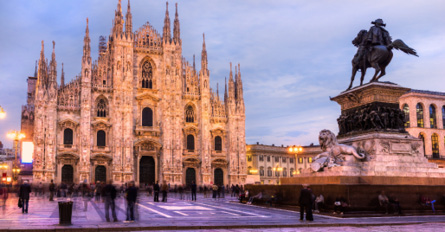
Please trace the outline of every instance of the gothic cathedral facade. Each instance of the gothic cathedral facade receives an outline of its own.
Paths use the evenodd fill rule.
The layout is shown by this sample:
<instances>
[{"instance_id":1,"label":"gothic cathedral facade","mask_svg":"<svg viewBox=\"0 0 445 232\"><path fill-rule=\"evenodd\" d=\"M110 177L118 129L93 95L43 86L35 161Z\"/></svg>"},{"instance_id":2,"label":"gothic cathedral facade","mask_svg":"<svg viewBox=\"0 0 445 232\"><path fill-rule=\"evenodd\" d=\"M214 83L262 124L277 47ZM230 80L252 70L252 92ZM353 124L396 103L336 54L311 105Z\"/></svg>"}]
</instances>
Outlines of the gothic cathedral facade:
<instances>
[{"instance_id":1,"label":"gothic cathedral facade","mask_svg":"<svg viewBox=\"0 0 445 232\"><path fill-rule=\"evenodd\" d=\"M99 56L96 61L92 61L88 23L87 19L84 41L81 73L66 84L62 65L61 82L57 84L57 66L54 41L51 61L45 58L43 46L36 70L36 81L27 81L33 84L27 95L33 97L23 109L21 122L29 124L32 117L34 149L33 181L48 182L52 179L57 183L63 182L104 181L111 179L117 184L133 180L141 185L165 181L171 184L188 184L194 181L198 184L244 184L246 175L245 110L240 65L236 65L234 75L230 63L229 80L225 85L224 99L210 88L210 73L208 66L206 46L203 39L201 58L201 70L195 70L195 60L192 65L183 58L177 4L172 34L167 3L162 37L148 22L136 31L132 31L132 17L129 1L125 18L119 0L109 38L99 37Z\"/></svg>"}]
</instances>

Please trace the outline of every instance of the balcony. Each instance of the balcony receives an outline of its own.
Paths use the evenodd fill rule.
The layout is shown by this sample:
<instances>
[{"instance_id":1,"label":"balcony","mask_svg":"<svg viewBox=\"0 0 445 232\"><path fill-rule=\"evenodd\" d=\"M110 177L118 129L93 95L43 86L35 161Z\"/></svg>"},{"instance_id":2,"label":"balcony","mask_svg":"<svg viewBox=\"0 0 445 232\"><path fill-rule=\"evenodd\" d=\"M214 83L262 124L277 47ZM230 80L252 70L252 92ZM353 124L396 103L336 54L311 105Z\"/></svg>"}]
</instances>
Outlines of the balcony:
<instances>
[{"instance_id":1,"label":"balcony","mask_svg":"<svg viewBox=\"0 0 445 232\"><path fill-rule=\"evenodd\" d=\"M140 126L136 126L134 132L136 136L144 136L156 137L159 138L161 133L159 128L158 127Z\"/></svg>"},{"instance_id":2,"label":"balcony","mask_svg":"<svg viewBox=\"0 0 445 232\"><path fill-rule=\"evenodd\" d=\"M60 152L77 152L78 150L77 146L76 145L68 144L58 144L57 146L57 150Z\"/></svg>"},{"instance_id":3,"label":"balcony","mask_svg":"<svg viewBox=\"0 0 445 232\"><path fill-rule=\"evenodd\" d=\"M92 150L93 153L110 153L111 151L110 147L106 146L94 146Z\"/></svg>"}]
</instances>

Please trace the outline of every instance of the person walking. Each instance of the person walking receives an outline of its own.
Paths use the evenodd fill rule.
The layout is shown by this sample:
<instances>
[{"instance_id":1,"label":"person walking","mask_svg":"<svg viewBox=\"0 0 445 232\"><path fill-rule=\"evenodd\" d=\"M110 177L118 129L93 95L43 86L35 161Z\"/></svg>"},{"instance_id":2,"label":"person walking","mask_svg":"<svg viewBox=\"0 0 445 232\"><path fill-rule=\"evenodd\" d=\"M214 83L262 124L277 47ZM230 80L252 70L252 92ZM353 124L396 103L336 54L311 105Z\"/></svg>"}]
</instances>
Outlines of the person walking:
<instances>
[{"instance_id":1,"label":"person walking","mask_svg":"<svg viewBox=\"0 0 445 232\"><path fill-rule=\"evenodd\" d=\"M300 207L300 220L302 221L304 218L304 211L306 211L306 220L309 221L313 221L312 208L313 201L312 198L312 192L308 189L308 185L307 184L303 184L303 187L300 193L299 201Z\"/></svg>"},{"instance_id":2,"label":"person walking","mask_svg":"<svg viewBox=\"0 0 445 232\"><path fill-rule=\"evenodd\" d=\"M3 203L2 208L3 206L3 210L5 210L6 206L6 202L9 196L9 190L6 184L4 185L3 185L1 189L1 194L2 192L1 196Z\"/></svg>"},{"instance_id":3,"label":"person walking","mask_svg":"<svg viewBox=\"0 0 445 232\"><path fill-rule=\"evenodd\" d=\"M102 196L105 203L105 217L108 223L109 221L110 223L109 212L110 207L111 209L112 215L115 223L116 222L118 221L116 214L115 207L115 200L117 191L115 187L112 185L113 181L111 180L109 180L107 185L103 188L103 191Z\"/></svg>"},{"instance_id":4,"label":"person walking","mask_svg":"<svg viewBox=\"0 0 445 232\"><path fill-rule=\"evenodd\" d=\"M167 184L165 180L164 179L162 186L161 185L162 198L162 202L167 202L167 195L168 189L169 189Z\"/></svg>"},{"instance_id":5,"label":"person walking","mask_svg":"<svg viewBox=\"0 0 445 232\"><path fill-rule=\"evenodd\" d=\"M52 179L51 182L49 186L50 195L49 197L49 201L54 201L53 197L54 198L55 185Z\"/></svg>"},{"instance_id":6,"label":"person walking","mask_svg":"<svg viewBox=\"0 0 445 232\"><path fill-rule=\"evenodd\" d=\"M196 196L197 186L195 182L193 181L190 187L191 188L192 202L193 200L196 201Z\"/></svg>"},{"instance_id":7,"label":"person walking","mask_svg":"<svg viewBox=\"0 0 445 232\"><path fill-rule=\"evenodd\" d=\"M134 184L134 181L131 181L128 186L127 190L126 191L127 209L126 221L134 222L135 219L134 214L134 209L137 198L137 189Z\"/></svg>"},{"instance_id":8,"label":"person walking","mask_svg":"<svg viewBox=\"0 0 445 232\"><path fill-rule=\"evenodd\" d=\"M212 196L215 201L217 196L218 187L215 183L212 187Z\"/></svg>"},{"instance_id":9,"label":"person walking","mask_svg":"<svg viewBox=\"0 0 445 232\"><path fill-rule=\"evenodd\" d=\"M160 187L158 182L157 180L153 187L154 195L154 202L159 202L159 197Z\"/></svg>"},{"instance_id":10,"label":"person walking","mask_svg":"<svg viewBox=\"0 0 445 232\"><path fill-rule=\"evenodd\" d=\"M19 200L23 201L22 202L22 213L28 213L29 199L31 190L31 186L29 184L27 180L26 181L25 179L24 184L21 185L19 191Z\"/></svg>"}]
</instances>

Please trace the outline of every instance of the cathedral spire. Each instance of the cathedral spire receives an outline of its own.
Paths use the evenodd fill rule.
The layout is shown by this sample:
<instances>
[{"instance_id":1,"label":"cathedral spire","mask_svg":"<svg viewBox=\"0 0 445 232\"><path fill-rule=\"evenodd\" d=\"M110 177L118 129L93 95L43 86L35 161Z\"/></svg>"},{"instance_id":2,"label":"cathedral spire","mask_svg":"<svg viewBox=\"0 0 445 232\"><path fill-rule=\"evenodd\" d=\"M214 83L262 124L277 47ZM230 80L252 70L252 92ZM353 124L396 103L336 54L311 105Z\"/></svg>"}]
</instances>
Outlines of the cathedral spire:
<instances>
[{"instance_id":1,"label":"cathedral spire","mask_svg":"<svg viewBox=\"0 0 445 232\"><path fill-rule=\"evenodd\" d=\"M35 63L35 68L34 77L37 77L37 71L38 67L37 69L38 63L37 59Z\"/></svg>"},{"instance_id":2,"label":"cathedral spire","mask_svg":"<svg viewBox=\"0 0 445 232\"><path fill-rule=\"evenodd\" d=\"M227 79L225 76L225 86L224 97L224 101L226 101L228 97L227 88Z\"/></svg>"},{"instance_id":3,"label":"cathedral spire","mask_svg":"<svg viewBox=\"0 0 445 232\"><path fill-rule=\"evenodd\" d=\"M220 99L219 94L219 83L217 83L217 94L216 92L218 100Z\"/></svg>"},{"instance_id":4,"label":"cathedral spire","mask_svg":"<svg viewBox=\"0 0 445 232\"><path fill-rule=\"evenodd\" d=\"M128 3L126 16L126 20L125 24L126 28L125 34L126 32L127 38L130 34L131 36L132 30L132 17L130 5L130 0L128 0Z\"/></svg>"},{"instance_id":5,"label":"cathedral spire","mask_svg":"<svg viewBox=\"0 0 445 232\"><path fill-rule=\"evenodd\" d=\"M54 82L52 81L56 82L57 78L57 64L55 54L55 41L52 41L53 45L53 49L52 54L50 65L50 76L51 80L49 81Z\"/></svg>"},{"instance_id":6,"label":"cathedral spire","mask_svg":"<svg viewBox=\"0 0 445 232\"><path fill-rule=\"evenodd\" d=\"M61 82L60 87L63 87L65 85L64 82L64 64L62 63L61 78Z\"/></svg>"},{"instance_id":7,"label":"cathedral spire","mask_svg":"<svg viewBox=\"0 0 445 232\"><path fill-rule=\"evenodd\" d=\"M173 36L173 40L175 44L181 44L180 33L180 25L178 15L178 5L177 3L175 4L176 8L174 24L174 28L173 31L174 35Z\"/></svg>"},{"instance_id":8,"label":"cathedral spire","mask_svg":"<svg viewBox=\"0 0 445 232\"><path fill-rule=\"evenodd\" d=\"M237 100L242 101L243 99L243 88L241 76L240 65L238 62L238 70L236 82L237 99Z\"/></svg>"},{"instance_id":9,"label":"cathedral spire","mask_svg":"<svg viewBox=\"0 0 445 232\"><path fill-rule=\"evenodd\" d=\"M166 2L166 10L164 22L163 35L163 39L165 43L170 42L171 40L171 34L170 21L168 9L168 2Z\"/></svg>"},{"instance_id":10,"label":"cathedral spire","mask_svg":"<svg viewBox=\"0 0 445 232\"><path fill-rule=\"evenodd\" d=\"M201 70L207 71L208 69L208 65L207 67L208 63L207 54L205 40L205 34L203 34L203 43L202 47L201 62Z\"/></svg>"},{"instance_id":11,"label":"cathedral spire","mask_svg":"<svg viewBox=\"0 0 445 232\"><path fill-rule=\"evenodd\" d=\"M193 68L194 72L196 72L195 59L195 53L193 56Z\"/></svg>"},{"instance_id":12,"label":"cathedral spire","mask_svg":"<svg viewBox=\"0 0 445 232\"><path fill-rule=\"evenodd\" d=\"M83 61L91 61L91 56L90 39L89 34L88 17L86 20L86 27L84 40L83 53Z\"/></svg>"},{"instance_id":13,"label":"cathedral spire","mask_svg":"<svg viewBox=\"0 0 445 232\"><path fill-rule=\"evenodd\" d=\"M235 98L235 84L233 79L232 64L230 61L230 70L229 79L228 90L229 94L228 96L229 100L234 100Z\"/></svg>"},{"instance_id":14,"label":"cathedral spire","mask_svg":"<svg viewBox=\"0 0 445 232\"><path fill-rule=\"evenodd\" d=\"M123 18L121 3L121 0L118 1L117 9L115 12L115 16L113 28L113 34L116 35L121 35L123 31L123 23L124 25Z\"/></svg>"}]
</instances>

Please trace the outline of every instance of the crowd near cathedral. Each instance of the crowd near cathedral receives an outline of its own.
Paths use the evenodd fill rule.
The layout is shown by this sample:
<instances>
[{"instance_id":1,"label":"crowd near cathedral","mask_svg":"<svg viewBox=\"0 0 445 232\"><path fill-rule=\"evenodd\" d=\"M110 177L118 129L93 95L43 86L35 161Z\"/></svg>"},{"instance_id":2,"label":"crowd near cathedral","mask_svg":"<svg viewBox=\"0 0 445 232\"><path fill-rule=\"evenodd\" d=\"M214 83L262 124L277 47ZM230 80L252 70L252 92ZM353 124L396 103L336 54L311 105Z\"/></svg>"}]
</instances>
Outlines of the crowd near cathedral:
<instances>
[{"instance_id":1,"label":"crowd near cathedral","mask_svg":"<svg viewBox=\"0 0 445 232\"><path fill-rule=\"evenodd\" d=\"M84 40L79 42L79 49L83 49L80 74L66 82L62 64L62 71L58 76L55 42L51 43L53 50L50 58L45 58L44 47L49 43L42 41L41 50L34 77L28 77L28 104L22 107L22 128L34 142L33 181L47 183L53 180L57 183L65 182L69 183L92 182L112 180L116 183L134 181L140 185L166 181L171 184L189 184L193 182L199 184L244 184L246 177L245 109L240 65L227 64L228 79L223 96L210 88L211 74L208 62L205 40L203 35L200 71L195 68L195 57L191 63L183 57L178 8L176 4L172 30L168 2L161 35L148 22L137 30L133 30L131 7L129 1L125 16L119 0L109 36L98 38L99 55L96 60L91 57L91 42L87 18Z\"/></svg>"}]
</instances>

